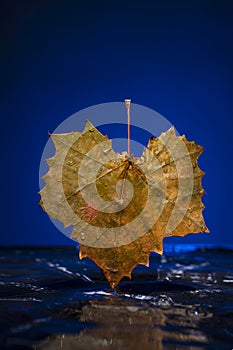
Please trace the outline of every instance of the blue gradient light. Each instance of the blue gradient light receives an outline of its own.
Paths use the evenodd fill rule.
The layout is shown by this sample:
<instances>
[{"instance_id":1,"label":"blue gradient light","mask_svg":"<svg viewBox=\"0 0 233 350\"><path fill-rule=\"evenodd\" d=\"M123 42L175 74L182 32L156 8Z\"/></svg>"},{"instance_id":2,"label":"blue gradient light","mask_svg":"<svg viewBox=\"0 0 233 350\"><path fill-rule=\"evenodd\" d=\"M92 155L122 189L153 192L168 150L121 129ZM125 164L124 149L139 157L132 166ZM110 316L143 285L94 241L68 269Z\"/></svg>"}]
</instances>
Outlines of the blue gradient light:
<instances>
[{"instance_id":1,"label":"blue gradient light","mask_svg":"<svg viewBox=\"0 0 233 350\"><path fill-rule=\"evenodd\" d=\"M212 234L190 235L186 237L166 239L166 242L216 244L233 243L231 223L232 211L232 147L233 120L232 116L233 76L233 3L226 1L159 1L140 4L133 2L88 3L76 1L35 1L25 6L14 0L3 4L2 34L0 62L2 70L0 87L1 95L1 167L2 201L0 245L69 245L74 243L59 232L52 224L38 205L39 198L38 173L41 155L48 138L48 131L52 131L66 118L76 112L92 105L131 98L132 102L149 107L165 116L180 132L204 147L199 163L206 174L202 180L206 193L202 198L206 207L203 214ZM103 133L115 132L110 128ZM109 124L113 123L110 116Z\"/></svg>"}]
</instances>

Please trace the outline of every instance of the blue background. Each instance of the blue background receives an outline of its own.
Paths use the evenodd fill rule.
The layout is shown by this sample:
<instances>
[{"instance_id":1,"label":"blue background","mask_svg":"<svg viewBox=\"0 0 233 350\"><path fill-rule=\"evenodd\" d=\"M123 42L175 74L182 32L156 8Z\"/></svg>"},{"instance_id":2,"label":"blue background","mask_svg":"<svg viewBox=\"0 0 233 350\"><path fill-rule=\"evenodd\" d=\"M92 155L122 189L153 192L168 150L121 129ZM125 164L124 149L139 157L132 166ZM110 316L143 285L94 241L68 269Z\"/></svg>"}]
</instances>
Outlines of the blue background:
<instances>
[{"instance_id":1,"label":"blue background","mask_svg":"<svg viewBox=\"0 0 233 350\"><path fill-rule=\"evenodd\" d=\"M39 195L38 173L41 155L48 138L48 130L53 131L63 120L79 110L100 103L121 101L130 96L134 102L153 109L165 116L179 131L204 146L205 150L199 161L200 166L206 173L202 183L207 193L203 198L206 207L204 215L211 234L190 235L184 238L169 238L165 242L233 244L232 225L232 135L233 117L232 113L233 85L233 1L196 0L192 1L100 1L96 2L47 0L19 1L6 0L1 2L1 109L1 230L0 245L66 245L75 244L59 232L38 205Z\"/></svg>"}]
</instances>

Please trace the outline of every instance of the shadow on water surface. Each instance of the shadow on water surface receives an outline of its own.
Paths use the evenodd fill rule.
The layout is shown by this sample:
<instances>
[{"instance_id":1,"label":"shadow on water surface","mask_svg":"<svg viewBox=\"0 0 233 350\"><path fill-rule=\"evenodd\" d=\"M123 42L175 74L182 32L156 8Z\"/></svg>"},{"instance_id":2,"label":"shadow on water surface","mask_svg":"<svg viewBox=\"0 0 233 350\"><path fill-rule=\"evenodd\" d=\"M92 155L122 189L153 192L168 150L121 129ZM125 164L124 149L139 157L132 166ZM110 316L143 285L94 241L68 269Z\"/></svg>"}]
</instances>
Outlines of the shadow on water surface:
<instances>
[{"instance_id":1,"label":"shadow on water surface","mask_svg":"<svg viewBox=\"0 0 233 350\"><path fill-rule=\"evenodd\" d=\"M150 268L140 266L134 270L132 280L124 279L116 290L110 290L100 270L88 259L78 261L76 248L39 249L33 248L27 249L1 249L0 318L1 333L0 338L0 348L9 350L30 349L46 350L59 349L67 350L116 349L169 349L214 349L225 350L233 348L233 250L228 248L187 246L167 247L163 256L151 255Z\"/></svg>"}]
</instances>

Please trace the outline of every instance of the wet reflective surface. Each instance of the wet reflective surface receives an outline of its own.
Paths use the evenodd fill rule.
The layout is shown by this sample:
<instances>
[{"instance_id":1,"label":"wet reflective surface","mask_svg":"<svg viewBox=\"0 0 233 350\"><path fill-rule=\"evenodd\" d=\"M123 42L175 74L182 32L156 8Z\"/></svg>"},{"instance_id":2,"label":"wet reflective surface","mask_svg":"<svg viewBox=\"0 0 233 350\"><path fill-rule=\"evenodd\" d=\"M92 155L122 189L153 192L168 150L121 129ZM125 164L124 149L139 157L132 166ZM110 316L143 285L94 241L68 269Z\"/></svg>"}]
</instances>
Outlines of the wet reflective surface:
<instances>
[{"instance_id":1,"label":"wet reflective surface","mask_svg":"<svg viewBox=\"0 0 233 350\"><path fill-rule=\"evenodd\" d=\"M78 252L76 248L42 249L1 249L0 264L0 349L35 349L42 350L63 349L67 350L76 349L80 350L103 349L190 349L233 349L233 252L232 247L219 248L214 246L206 247L190 245L180 245L172 246L166 245L163 257L153 254L150 260L150 269L140 265L134 271L132 281L126 279L121 282L117 290L111 291L99 268L87 258L81 261L77 258Z\"/></svg>"}]
</instances>

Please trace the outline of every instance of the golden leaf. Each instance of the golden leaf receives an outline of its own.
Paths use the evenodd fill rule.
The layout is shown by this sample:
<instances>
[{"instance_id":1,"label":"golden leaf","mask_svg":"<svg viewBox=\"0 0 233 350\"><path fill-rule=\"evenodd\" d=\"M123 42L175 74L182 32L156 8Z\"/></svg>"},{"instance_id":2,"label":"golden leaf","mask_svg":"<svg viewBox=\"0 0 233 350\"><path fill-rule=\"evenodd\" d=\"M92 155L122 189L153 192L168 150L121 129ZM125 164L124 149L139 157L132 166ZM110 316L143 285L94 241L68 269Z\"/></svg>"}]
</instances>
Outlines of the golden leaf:
<instances>
[{"instance_id":1,"label":"golden leaf","mask_svg":"<svg viewBox=\"0 0 233 350\"><path fill-rule=\"evenodd\" d=\"M131 272L137 264L143 264L148 266L150 252L163 253L163 237L174 236L183 236L190 233L209 232L205 224L202 214L203 209L202 196L204 192L201 182L204 173L199 168L197 162L199 156L203 150L201 146L187 140L185 136L177 136L173 127L156 138L152 137L140 158L135 158L125 152L121 154L114 152L110 140L99 132L88 120L82 133L76 131L66 134L51 134L56 150L54 157L48 159L49 171L44 177L46 185L41 192L41 206L47 212L49 216L62 222L65 227L73 226L71 238L76 239L80 244L80 258L88 257L94 261L103 271L111 286L115 287L124 276L131 277Z\"/></svg>"}]
</instances>

